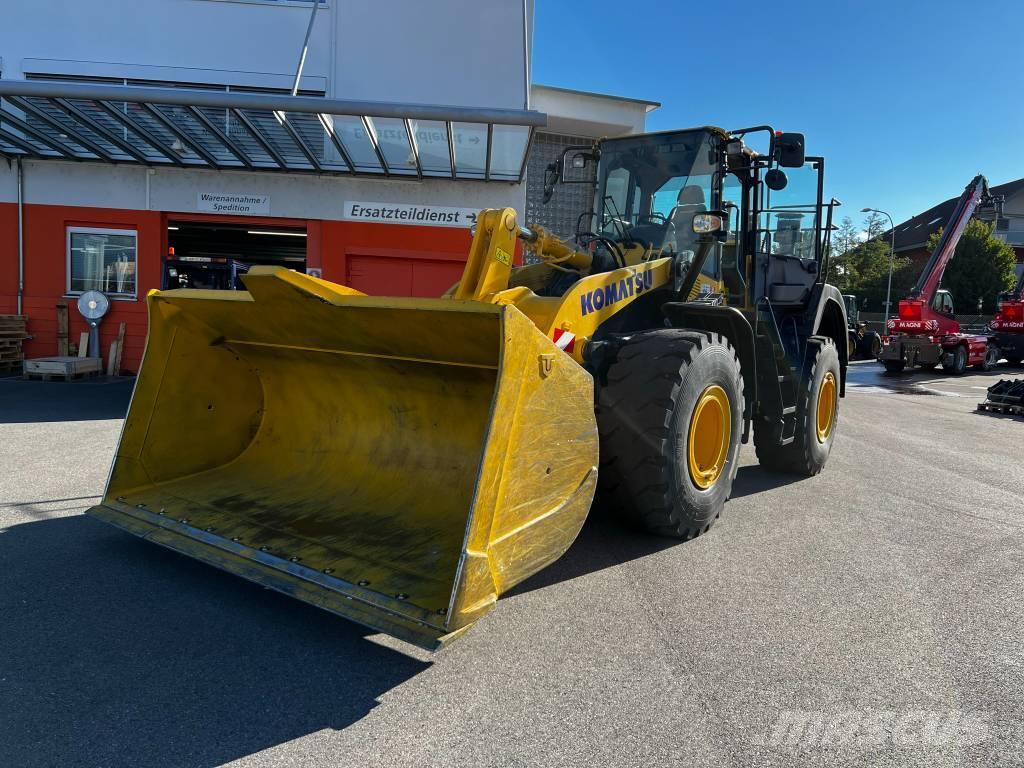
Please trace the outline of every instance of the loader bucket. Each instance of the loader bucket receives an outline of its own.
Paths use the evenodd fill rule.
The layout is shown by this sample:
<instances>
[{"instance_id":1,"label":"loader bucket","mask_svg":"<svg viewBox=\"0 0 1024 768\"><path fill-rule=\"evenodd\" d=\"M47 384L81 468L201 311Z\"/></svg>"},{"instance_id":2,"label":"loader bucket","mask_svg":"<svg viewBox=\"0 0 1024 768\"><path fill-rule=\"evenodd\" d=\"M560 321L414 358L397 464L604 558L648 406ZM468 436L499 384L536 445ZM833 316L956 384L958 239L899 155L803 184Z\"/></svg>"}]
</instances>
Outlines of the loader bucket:
<instances>
[{"instance_id":1,"label":"loader bucket","mask_svg":"<svg viewBox=\"0 0 1024 768\"><path fill-rule=\"evenodd\" d=\"M277 267L260 267L245 276L246 292L175 290L150 294L148 343L104 498L89 513L132 533L422 647L434 649L461 632L492 607L498 595L559 557L573 542L590 507L596 482L597 440L591 377L513 307L444 299L373 298L331 283Z\"/></svg>"}]
</instances>

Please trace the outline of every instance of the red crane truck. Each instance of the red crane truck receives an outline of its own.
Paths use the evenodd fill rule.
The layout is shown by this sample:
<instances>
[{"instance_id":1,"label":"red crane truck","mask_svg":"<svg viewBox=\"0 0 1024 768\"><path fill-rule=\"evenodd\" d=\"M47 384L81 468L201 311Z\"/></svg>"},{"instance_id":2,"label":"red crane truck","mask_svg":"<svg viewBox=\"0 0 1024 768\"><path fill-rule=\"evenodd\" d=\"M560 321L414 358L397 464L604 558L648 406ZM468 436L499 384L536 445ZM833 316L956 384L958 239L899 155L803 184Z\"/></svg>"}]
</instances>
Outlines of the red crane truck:
<instances>
[{"instance_id":1,"label":"red crane truck","mask_svg":"<svg viewBox=\"0 0 1024 768\"><path fill-rule=\"evenodd\" d=\"M1015 289L1000 296L997 312L989 326L991 333L988 340L1010 364L1019 365L1024 359L1024 273L1022 273Z\"/></svg>"},{"instance_id":2,"label":"red crane truck","mask_svg":"<svg viewBox=\"0 0 1024 768\"><path fill-rule=\"evenodd\" d=\"M953 256L962 234L972 216L987 220L995 217L998 200L989 193L987 180L979 174L967 186L958 201L937 245L909 296L898 303L898 317L887 320L888 335L884 336L878 358L888 372L899 372L908 367L931 369L941 363L946 371L961 375L969 365L988 370L999 360L997 347L989 344L987 335L963 334L955 318L952 297L948 291L939 288L944 270Z\"/></svg>"}]
</instances>

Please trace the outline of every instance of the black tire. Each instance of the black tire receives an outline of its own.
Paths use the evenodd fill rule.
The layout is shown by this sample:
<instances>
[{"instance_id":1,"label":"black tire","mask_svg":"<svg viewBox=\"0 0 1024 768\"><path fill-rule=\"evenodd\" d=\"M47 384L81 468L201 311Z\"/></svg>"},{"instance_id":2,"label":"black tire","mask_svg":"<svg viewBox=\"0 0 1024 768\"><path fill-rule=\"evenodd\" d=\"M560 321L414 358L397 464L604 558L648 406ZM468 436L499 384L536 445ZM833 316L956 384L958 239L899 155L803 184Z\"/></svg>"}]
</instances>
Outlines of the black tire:
<instances>
[{"instance_id":1,"label":"black tire","mask_svg":"<svg viewBox=\"0 0 1024 768\"><path fill-rule=\"evenodd\" d=\"M848 331L848 360L854 360L858 355L858 339L854 331Z\"/></svg>"},{"instance_id":2,"label":"black tire","mask_svg":"<svg viewBox=\"0 0 1024 768\"><path fill-rule=\"evenodd\" d=\"M1001 356L997 347L994 344L988 343L985 356L982 362L976 365L975 368L983 372L990 372L996 367Z\"/></svg>"},{"instance_id":3,"label":"black tire","mask_svg":"<svg viewBox=\"0 0 1024 768\"><path fill-rule=\"evenodd\" d=\"M729 342L721 335L673 329L660 329L632 335L619 350L607 373L607 383L599 389L597 417L601 442L601 464L599 472L599 492L602 507L651 532L662 535L686 539L705 533L719 516L731 492L743 423L743 384L738 357ZM722 468L710 487L699 488L689 469L691 424L696 406L714 385L727 395L731 423L727 439L722 441L724 461L711 464Z\"/></svg>"},{"instance_id":4,"label":"black tire","mask_svg":"<svg viewBox=\"0 0 1024 768\"><path fill-rule=\"evenodd\" d=\"M945 371L954 375L961 375L966 371L967 365L967 348L961 344L956 347L953 354L952 361L948 362L945 355L943 355L942 366Z\"/></svg>"},{"instance_id":5,"label":"black tire","mask_svg":"<svg viewBox=\"0 0 1024 768\"><path fill-rule=\"evenodd\" d=\"M905 367L905 362L902 360L883 360L882 363L888 373L899 373L903 371Z\"/></svg>"},{"instance_id":6,"label":"black tire","mask_svg":"<svg viewBox=\"0 0 1024 768\"><path fill-rule=\"evenodd\" d=\"M832 338L813 336L808 341L807 360L797 399L797 424L794 442L780 447L775 440L775 433L767 421L755 422L754 441L758 462L767 469L807 476L816 475L824 468L831 450L838 424L839 387L841 382L839 357ZM824 440L818 437L818 406L823 404L820 393L830 373L833 388L832 415Z\"/></svg>"},{"instance_id":7,"label":"black tire","mask_svg":"<svg viewBox=\"0 0 1024 768\"><path fill-rule=\"evenodd\" d=\"M881 353L882 346L881 342L881 338L878 333L870 332L870 350L872 358L877 358Z\"/></svg>"}]
</instances>

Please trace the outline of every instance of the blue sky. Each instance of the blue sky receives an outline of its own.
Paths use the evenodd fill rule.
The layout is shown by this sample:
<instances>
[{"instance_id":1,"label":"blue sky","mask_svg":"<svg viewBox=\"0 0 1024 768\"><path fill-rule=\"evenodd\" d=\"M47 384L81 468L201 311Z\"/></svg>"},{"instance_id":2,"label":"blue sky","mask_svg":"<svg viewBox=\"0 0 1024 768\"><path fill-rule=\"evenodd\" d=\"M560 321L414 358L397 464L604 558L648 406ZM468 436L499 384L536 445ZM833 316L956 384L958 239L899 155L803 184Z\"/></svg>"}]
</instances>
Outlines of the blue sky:
<instances>
[{"instance_id":1,"label":"blue sky","mask_svg":"<svg viewBox=\"0 0 1024 768\"><path fill-rule=\"evenodd\" d=\"M994 185L1024 176L1024 1L992 0L975 3L950 0L772 0L743 0L722 4L660 0L536 0L533 82L645 99L663 103L648 119L649 131L714 123L726 129L765 123L806 134L808 152L826 156L826 192L844 201L839 213L860 222L865 205L889 211L897 223L959 193L975 174L982 171Z\"/></svg>"}]
</instances>

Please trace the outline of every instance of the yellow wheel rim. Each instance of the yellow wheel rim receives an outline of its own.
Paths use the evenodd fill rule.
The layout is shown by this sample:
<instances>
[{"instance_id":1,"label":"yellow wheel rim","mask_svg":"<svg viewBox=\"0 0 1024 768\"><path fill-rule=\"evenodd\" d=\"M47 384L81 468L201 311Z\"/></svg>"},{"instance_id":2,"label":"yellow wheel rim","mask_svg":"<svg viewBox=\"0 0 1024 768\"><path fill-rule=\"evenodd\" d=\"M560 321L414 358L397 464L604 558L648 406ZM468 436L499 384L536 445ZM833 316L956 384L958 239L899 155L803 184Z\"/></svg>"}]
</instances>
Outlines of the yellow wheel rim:
<instances>
[{"instance_id":1,"label":"yellow wheel rim","mask_svg":"<svg viewBox=\"0 0 1024 768\"><path fill-rule=\"evenodd\" d=\"M725 467L731 436L731 409L728 396L722 387L715 384L706 388L699 397L690 421L688 445L688 463L691 480L698 488L705 489L709 488L717 481Z\"/></svg>"},{"instance_id":2,"label":"yellow wheel rim","mask_svg":"<svg viewBox=\"0 0 1024 768\"><path fill-rule=\"evenodd\" d=\"M837 401L837 388L835 378L832 372L827 372L820 386L817 402L816 416L817 438L820 443L824 443L830 436L834 427Z\"/></svg>"}]
</instances>

